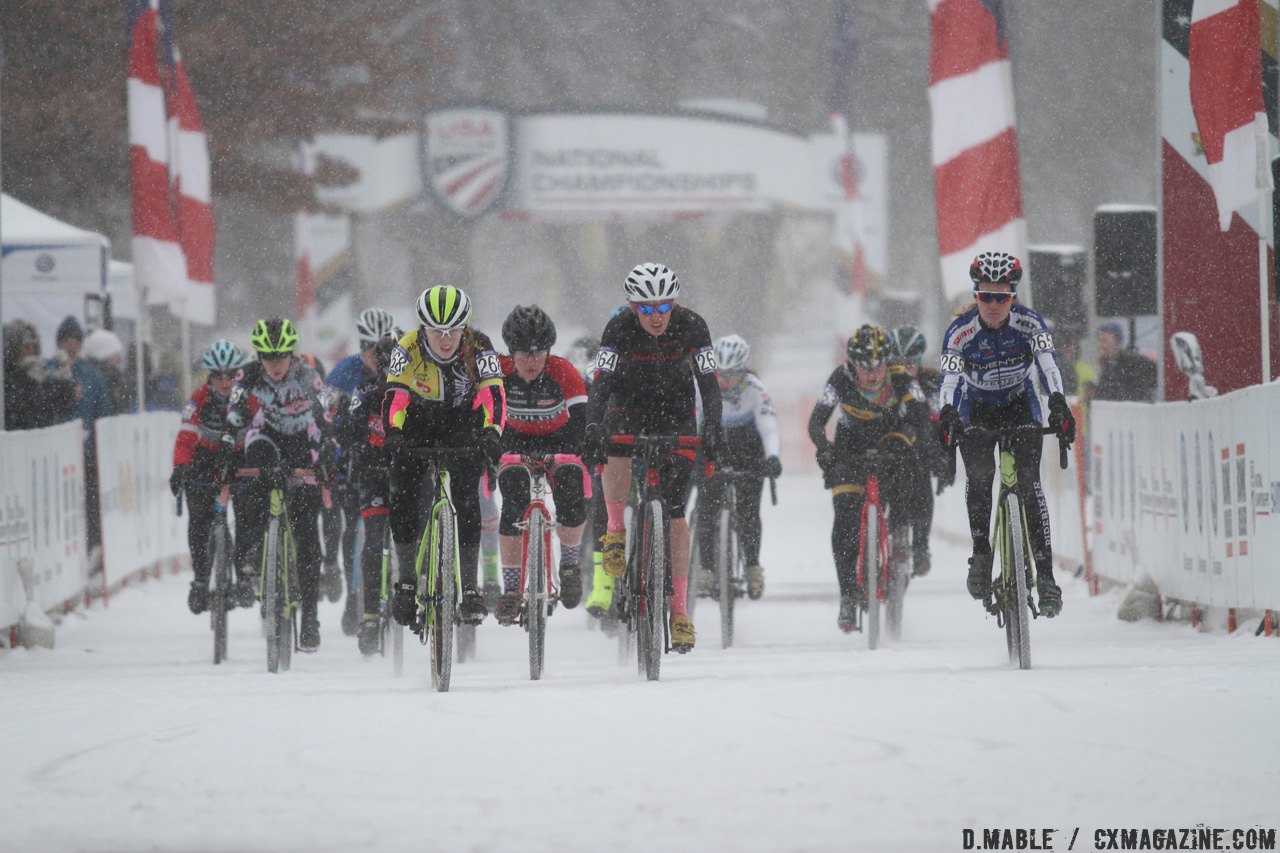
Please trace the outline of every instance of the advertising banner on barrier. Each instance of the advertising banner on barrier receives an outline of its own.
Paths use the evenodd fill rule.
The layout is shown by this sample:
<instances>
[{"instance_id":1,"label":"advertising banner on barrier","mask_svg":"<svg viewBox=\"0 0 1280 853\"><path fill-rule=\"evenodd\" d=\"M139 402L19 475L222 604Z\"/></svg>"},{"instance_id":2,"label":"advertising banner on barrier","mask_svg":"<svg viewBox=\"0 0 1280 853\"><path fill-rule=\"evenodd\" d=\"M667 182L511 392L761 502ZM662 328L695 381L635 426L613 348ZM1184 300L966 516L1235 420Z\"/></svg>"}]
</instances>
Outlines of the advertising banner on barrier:
<instances>
[{"instance_id":1,"label":"advertising banner on barrier","mask_svg":"<svg viewBox=\"0 0 1280 853\"><path fill-rule=\"evenodd\" d=\"M97 420L98 455L103 528L104 571L109 584L166 559L187 554L186 519L176 515L176 502L168 487L174 443L180 423L179 414L174 412L154 412L138 415L121 415Z\"/></svg>"},{"instance_id":2,"label":"advertising banner on barrier","mask_svg":"<svg viewBox=\"0 0 1280 853\"><path fill-rule=\"evenodd\" d=\"M0 433L0 464L5 475L0 481L0 590L0 626L16 623L26 607L26 597L18 571L19 559L29 556L32 560L35 601L44 610L52 609L82 593L88 572L85 547L83 430L79 420L44 429Z\"/></svg>"},{"instance_id":3,"label":"advertising banner on barrier","mask_svg":"<svg viewBox=\"0 0 1280 853\"><path fill-rule=\"evenodd\" d=\"M1166 598L1226 607L1280 609L1280 515L1280 389L1280 385L1254 386L1225 396L1188 403L1141 404L1100 402L1093 406L1091 434L1093 473L1091 494L1093 523L1092 542L1095 569L1099 575L1125 584L1150 579Z\"/></svg>"}]
</instances>

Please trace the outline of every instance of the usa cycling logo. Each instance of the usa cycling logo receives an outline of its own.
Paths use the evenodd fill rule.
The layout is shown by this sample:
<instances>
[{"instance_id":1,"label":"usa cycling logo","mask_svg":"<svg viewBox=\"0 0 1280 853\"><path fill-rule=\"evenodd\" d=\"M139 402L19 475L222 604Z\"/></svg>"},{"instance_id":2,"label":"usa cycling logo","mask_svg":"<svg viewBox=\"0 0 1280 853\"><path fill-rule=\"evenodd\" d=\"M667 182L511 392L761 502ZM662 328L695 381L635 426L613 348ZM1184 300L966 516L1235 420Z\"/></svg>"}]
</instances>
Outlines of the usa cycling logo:
<instances>
[{"instance_id":1,"label":"usa cycling logo","mask_svg":"<svg viewBox=\"0 0 1280 853\"><path fill-rule=\"evenodd\" d=\"M423 138L426 181L436 198L450 210L467 219L476 218L491 209L499 199L508 179L511 146L508 117L500 111L482 108L451 108L430 113L425 117Z\"/></svg>"}]
</instances>

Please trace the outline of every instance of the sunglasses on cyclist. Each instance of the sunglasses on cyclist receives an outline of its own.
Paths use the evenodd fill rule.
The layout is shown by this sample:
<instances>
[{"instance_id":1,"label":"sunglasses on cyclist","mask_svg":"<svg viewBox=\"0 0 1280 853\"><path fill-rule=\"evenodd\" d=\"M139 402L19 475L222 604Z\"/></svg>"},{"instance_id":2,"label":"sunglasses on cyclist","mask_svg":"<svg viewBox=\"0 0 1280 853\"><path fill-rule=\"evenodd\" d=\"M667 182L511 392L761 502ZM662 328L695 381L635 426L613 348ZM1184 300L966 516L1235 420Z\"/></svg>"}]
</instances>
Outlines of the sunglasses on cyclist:
<instances>
[{"instance_id":1,"label":"sunglasses on cyclist","mask_svg":"<svg viewBox=\"0 0 1280 853\"><path fill-rule=\"evenodd\" d=\"M208 373L210 379L219 380L234 379L239 371L236 370L213 370Z\"/></svg>"},{"instance_id":2,"label":"sunglasses on cyclist","mask_svg":"<svg viewBox=\"0 0 1280 853\"><path fill-rule=\"evenodd\" d=\"M991 291L977 290L975 293L979 301L986 303L1004 304L1012 299L1013 293L998 291Z\"/></svg>"},{"instance_id":3,"label":"sunglasses on cyclist","mask_svg":"<svg viewBox=\"0 0 1280 853\"><path fill-rule=\"evenodd\" d=\"M645 303L636 303L634 306L636 311L643 316L651 316L656 312L664 315L670 312L674 306L674 302L665 302L657 304Z\"/></svg>"}]
</instances>

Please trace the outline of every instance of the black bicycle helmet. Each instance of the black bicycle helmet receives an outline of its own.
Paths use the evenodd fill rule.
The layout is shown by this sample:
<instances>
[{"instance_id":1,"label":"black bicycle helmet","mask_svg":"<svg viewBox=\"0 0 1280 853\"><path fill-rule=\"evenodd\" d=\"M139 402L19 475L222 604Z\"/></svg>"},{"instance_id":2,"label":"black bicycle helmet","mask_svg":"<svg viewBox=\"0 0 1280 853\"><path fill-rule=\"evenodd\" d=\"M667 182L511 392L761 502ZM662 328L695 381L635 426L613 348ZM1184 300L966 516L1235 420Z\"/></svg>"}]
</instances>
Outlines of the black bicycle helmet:
<instances>
[{"instance_id":1,"label":"black bicycle helmet","mask_svg":"<svg viewBox=\"0 0 1280 853\"><path fill-rule=\"evenodd\" d=\"M849 338L846 351L849 365L851 369L856 367L873 368L885 363L891 354L891 343L888 335L881 327L870 324L864 324Z\"/></svg>"},{"instance_id":2,"label":"black bicycle helmet","mask_svg":"<svg viewBox=\"0 0 1280 853\"><path fill-rule=\"evenodd\" d=\"M550 317L537 305L515 306L504 322L500 333L510 352L529 352L537 350L550 350L556 340L556 328Z\"/></svg>"}]
</instances>

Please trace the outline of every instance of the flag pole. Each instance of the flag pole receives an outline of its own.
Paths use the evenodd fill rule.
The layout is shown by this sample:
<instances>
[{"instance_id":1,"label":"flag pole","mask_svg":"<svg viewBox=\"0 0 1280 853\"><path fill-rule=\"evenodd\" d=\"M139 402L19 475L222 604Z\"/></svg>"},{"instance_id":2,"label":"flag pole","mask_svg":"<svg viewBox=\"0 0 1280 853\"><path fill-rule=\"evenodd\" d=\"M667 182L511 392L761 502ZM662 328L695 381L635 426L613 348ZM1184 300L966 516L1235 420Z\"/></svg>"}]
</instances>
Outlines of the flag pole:
<instances>
[{"instance_id":1,"label":"flag pole","mask_svg":"<svg viewBox=\"0 0 1280 853\"><path fill-rule=\"evenodd\" d=\"M1271 217L1271 191L1260 187L1258 194L1258 229L1257 233L1258 245L1261 341L1262 377L1262 384L1271 383L1270 323L1269 296L1268 290L1267 239L1267 224Z\"/></svg>"}]
</instances>

